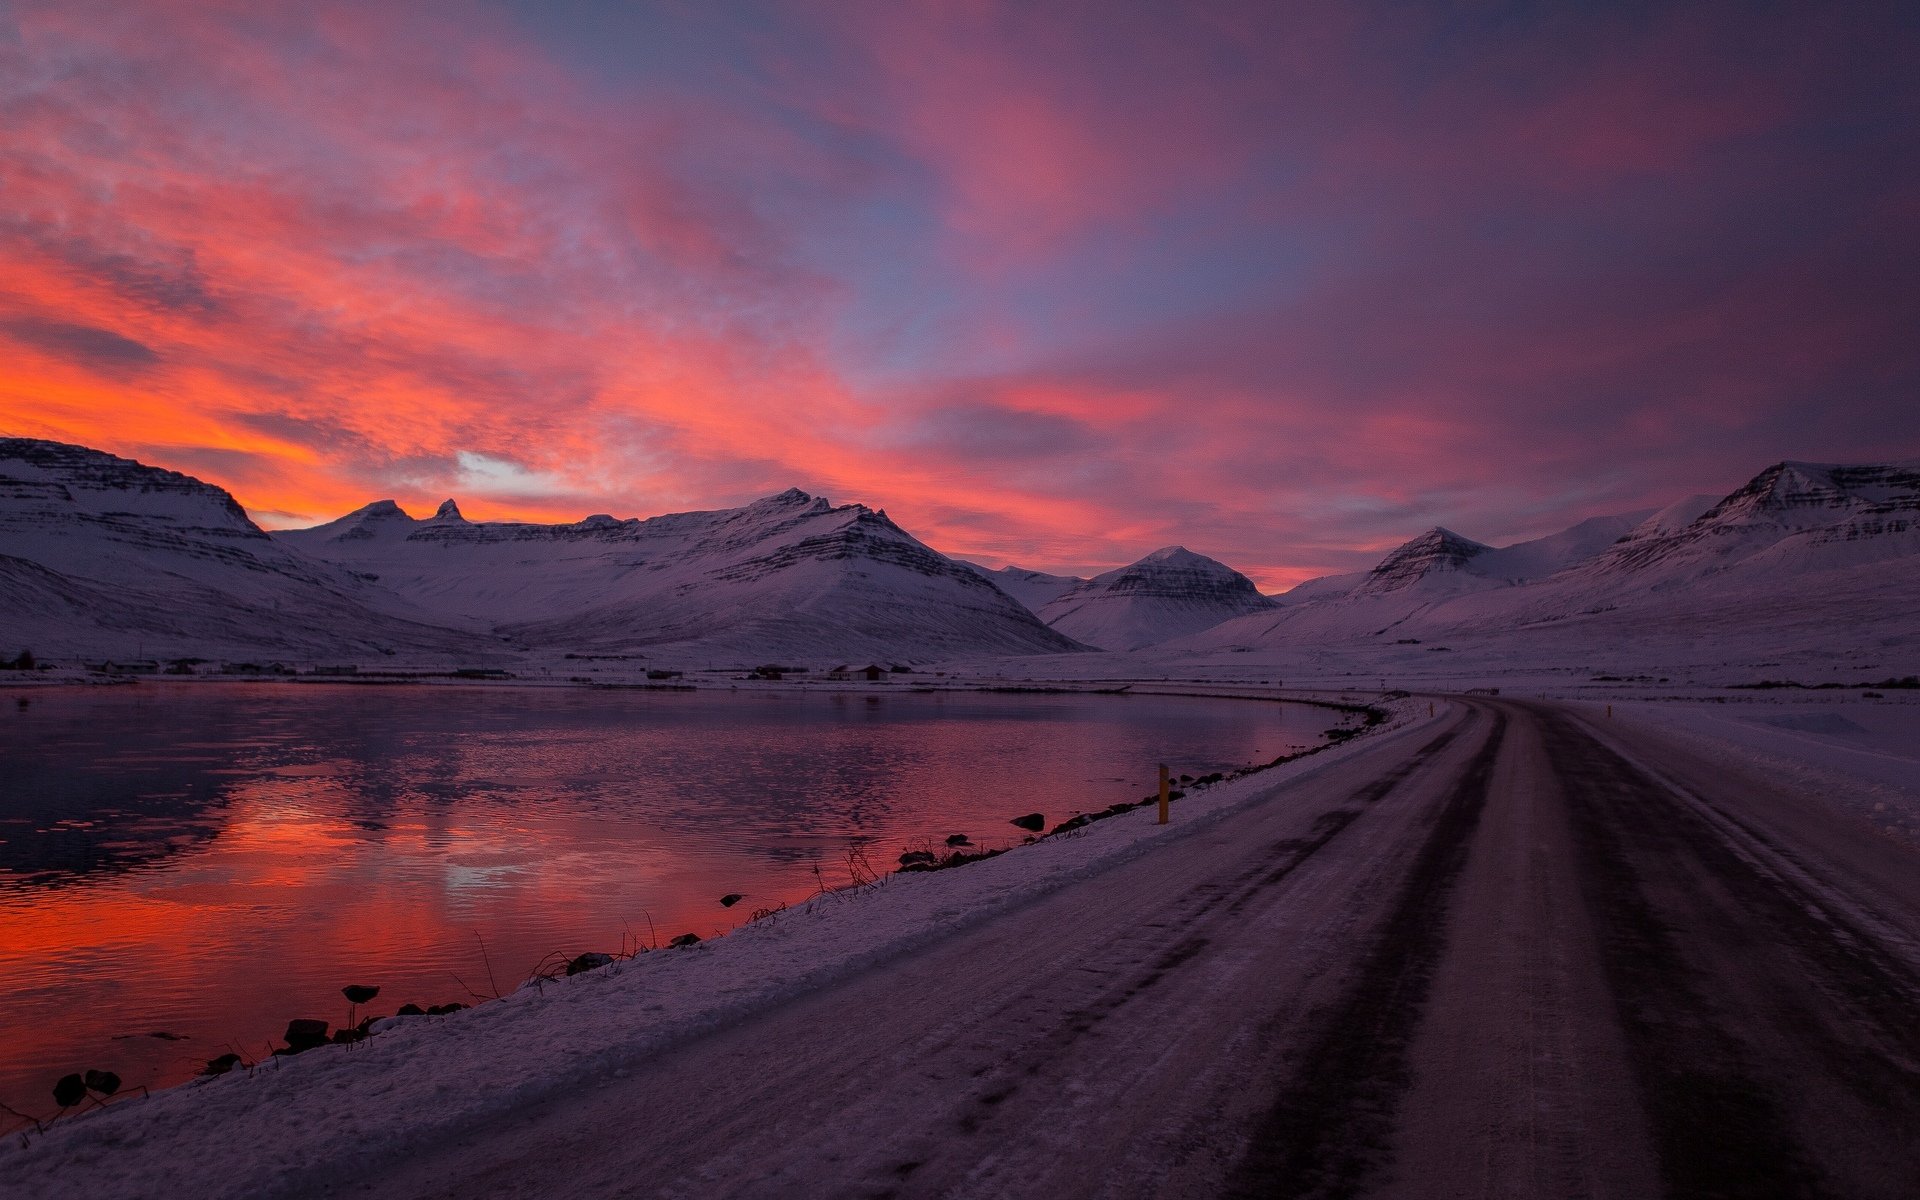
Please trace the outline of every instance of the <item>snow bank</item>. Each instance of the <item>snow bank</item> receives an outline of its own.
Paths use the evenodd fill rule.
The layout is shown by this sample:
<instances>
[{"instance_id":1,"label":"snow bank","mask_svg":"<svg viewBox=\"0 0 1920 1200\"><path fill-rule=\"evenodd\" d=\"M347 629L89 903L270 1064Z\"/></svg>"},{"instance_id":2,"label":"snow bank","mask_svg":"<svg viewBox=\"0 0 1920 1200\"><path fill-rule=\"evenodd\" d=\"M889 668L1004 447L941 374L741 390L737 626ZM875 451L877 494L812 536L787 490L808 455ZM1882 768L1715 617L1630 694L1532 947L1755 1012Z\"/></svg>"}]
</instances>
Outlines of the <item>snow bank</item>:
<instances>
[{"instance_id":1,"label":"snow bank","mask_svg":"<svg viewBox=\"0 0 1920 1200\"><path fill-rule=\"evenodd\" d=\"M1249 806L1284 798L1290 785L1430 721L1426 700L1384 704L1390 720L1360 737L1270 770L1189 793L1174 805L1171 824L1156 826L1151 805L957 870L891 876L858 891L828 894L695 947L653 952L591 972L523 988L502 999L448 1017L408 1019L360 1045L328 1047L221 1077L205 1079L9 1140L0 1149L0 1172L8 1197L141 1195L256 1196L290 1188L314 1190L413 1145L529 1102L589 1087L674 1044L846 975L895 958L1222 820Z\"/></svg>"},{"instance_id":2,"label":"snow bank","mask_svg":"<svg viewBox=\"0 0 1920 1200\"><path fill-rule=\"evenodd\" d=\"M1805 791L1837 803L1888 834L1920 842L1920 698L1910 693L1889 693L1882 699L1796 695L1737 698L1708 703L1666 700L1615 702L1618 717L1678 738L1714 760L1751 769L1757 766Z\"/></svg>"}]
</instances>

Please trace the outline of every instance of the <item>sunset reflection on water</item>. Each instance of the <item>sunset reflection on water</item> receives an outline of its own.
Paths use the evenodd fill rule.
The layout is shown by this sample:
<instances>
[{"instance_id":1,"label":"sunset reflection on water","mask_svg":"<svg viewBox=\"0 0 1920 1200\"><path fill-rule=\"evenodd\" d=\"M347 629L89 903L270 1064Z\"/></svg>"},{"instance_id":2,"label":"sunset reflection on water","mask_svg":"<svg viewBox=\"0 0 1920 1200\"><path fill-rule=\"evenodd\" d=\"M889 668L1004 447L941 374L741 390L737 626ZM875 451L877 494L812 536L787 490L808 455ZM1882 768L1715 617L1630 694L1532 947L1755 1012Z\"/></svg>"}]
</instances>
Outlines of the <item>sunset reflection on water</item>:
<instances>
[{"instance_id":1,"label":"sunset reflection on water","mask_svg":"<svg viewBox=\"0 0 1920 1200\"><path fill-rule=\"evenodd\" d=\"M962 831L988 847L1018 841L1009 817L1039 807L1053 819L1146 794L1160 760L1191 773L1252 763L1312 743L1332 721L1324 708L1217 700L1055 695L603 692L564 689L147 684L126 688L45 690L0 716L0 1028L0 1102L45 1114L52 1080L70 1070L115 1069L131 1084L173 1084L228 1049L259 1058L292 1016L344 1020L343 984L380 985L373 1011L459 1000L515 986L545 957L726 931L758 908L811 894L817 866L837 883L849 845L865 845L883 867L907 844ZM717 897L744 891L750 902L725 910Z\"/></svg>"}]
</instances>

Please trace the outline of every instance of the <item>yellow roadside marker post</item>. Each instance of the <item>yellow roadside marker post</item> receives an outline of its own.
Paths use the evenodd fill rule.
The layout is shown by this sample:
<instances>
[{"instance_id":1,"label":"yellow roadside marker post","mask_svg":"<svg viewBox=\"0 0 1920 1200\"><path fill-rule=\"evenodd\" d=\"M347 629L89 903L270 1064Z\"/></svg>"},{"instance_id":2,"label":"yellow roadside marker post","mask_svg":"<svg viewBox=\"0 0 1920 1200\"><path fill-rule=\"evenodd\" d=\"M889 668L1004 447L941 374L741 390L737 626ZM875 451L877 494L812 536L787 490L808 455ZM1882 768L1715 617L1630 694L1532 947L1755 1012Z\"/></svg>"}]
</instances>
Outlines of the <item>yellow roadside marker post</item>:
<instances>
[{"instance_id":1,"label":"yellow roadside marker post","mask_svg":"<svg viewBox=\"0 0 1920 1200\"><path fill-rule=\"evenodd\" d=\"M1169 781L1168 768L1164 763L1159 765L1159 779L1158 824L1168 824L1169 806Z\"/></svg>"}]
</instances>

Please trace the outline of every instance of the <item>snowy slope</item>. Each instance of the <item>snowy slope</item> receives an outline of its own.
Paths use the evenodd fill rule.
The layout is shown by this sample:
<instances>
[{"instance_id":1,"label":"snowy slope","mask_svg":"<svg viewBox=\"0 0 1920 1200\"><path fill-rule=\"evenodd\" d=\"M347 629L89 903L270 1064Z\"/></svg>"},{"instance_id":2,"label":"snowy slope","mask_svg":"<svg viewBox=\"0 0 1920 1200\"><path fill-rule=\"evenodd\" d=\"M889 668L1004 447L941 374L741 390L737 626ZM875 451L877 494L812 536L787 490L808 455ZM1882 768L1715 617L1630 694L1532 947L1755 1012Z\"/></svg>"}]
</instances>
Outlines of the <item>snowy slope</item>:
<instances>
[{"instance_id":1,"label":"snowy slope","mask_svg":"<svg viewBox=\"0 0 1920 1200\"><path fill-rule=\"evenodd\" d=\"M1562 570L1595 557L1635 530L1676 510L1670 509L1655 513L1645 510L1588 519L1558 533L1489 551L1473 560L1467 569L1484 577L1509 584L1544 579Z\"/></svg>"},{"instance_id":2,"label":"snowy slope","mask_svg":"<svg viewBox=\"0 0 1920 1200\"><path fill-rule=\"evenodd\" d=\"M6 638L45 657L135 657L216 656L373 657L390 652L464 656L484 647L473 635L437 627L362 578L291 551L253 524L229 493L191 477L73 445L28 439L0 439L0 608L6 612Z\"/></svg>"},{"instance_id":3,"label":"snowy slope","mask_svg":"<svg viewBox=\"0 0 1920 1200\"><path fill-rule=\"evenodd\" d=\"M1056 575L1009 566L996 570L965 560L954 560L980 574L1031 611L1036 612L1070 589L1086 582L1082 577Z\"/></svg>"},{"instance_id":4,"label":"snowy slope","mask_svg":"<svg viewBox=\"0 0 1920 1200\"><path fill-rule=\"evenodd\" d=\"M1783 462L1772 466L1689 522L1640 530L1578 570L1577 578L1598 582L1624 581L1639 587L1670 586L1747 566L1777 577L1920 553L1920 462L1851 466Z\"/></svg>"},{"instance_id":5,"label":"snowy slope","mask_svg":"<svg viewBox=\"0 0 1920 1200\"><path fill-rule=\"evenodd\" d=\"M1495 549L1438 526L1395 549L1372 570L1308 580L1274 599L1284 606L1348 596L1378 597L1411 592L1419 603L1439 594L1478 591L1540 579L1595 556L1635 529L1660 520L1662 515L1643 511L1592 518L1557 533ZM1714 502L1712 497L1699 497L1698 507L1685 518L1690 521Z\"/></svg>"},{"instance_id":6,"label":"snowy slope","mask_svg":"<svg viewBox=\"0 0 1920 1200\"><path fill-rule=\"evenodd\" d=\"M527 646L638 655L676 662L788 659L806 663L865 658L926 661L963 654L1017 654L1078 649L984 578L925 546L879 512L857 505L840 506L794 489L739 508L622 520L603 515L557 525L466 521L450 500L431 519L417 520L385 500L317 528L276 534L287 545L372 578L423 609L483 623Z\"/></svg>"},{"instance_id":7,"label":"snowy slope","mask_svg":"<svg viewBox=\"0 0 1920 1200\"><path fill-rule=\"evenodd\" d=\"M1288 603L1276 612L1245 617L1177 643L1184 650L1277 648L1382 639L1456 642L1470 634L1502 639L1549 658L1575 659L1638 639L1659 638L1676 647L1710 639L1730 656L1759 661L1774 644L1906 644L1902 628L1912 629L1912 597L1920 594L1920 471L1914 463L1838 467L1782 462L1719 501L1691 498L1662 511L1589 521L1552 537L1495 551L1437 529L1399 548L1356 585Z\"/></svg>"},{"instance_id":8,"label":"snowy slope","mask_svg":"<svg viewBox=\"0 0 1920 1200\"><path fill-rule=\"evenodd\" d=\"M1274 608L1274 602L1261 595L1249 579L1217 561L1176 546L1159 549L1137 562L1076 585L1046 604L1039 615L1054 629L1088 645L1111 650L1131 650L1200 631L1242 615Z\"/></svg>"}]
</instances>

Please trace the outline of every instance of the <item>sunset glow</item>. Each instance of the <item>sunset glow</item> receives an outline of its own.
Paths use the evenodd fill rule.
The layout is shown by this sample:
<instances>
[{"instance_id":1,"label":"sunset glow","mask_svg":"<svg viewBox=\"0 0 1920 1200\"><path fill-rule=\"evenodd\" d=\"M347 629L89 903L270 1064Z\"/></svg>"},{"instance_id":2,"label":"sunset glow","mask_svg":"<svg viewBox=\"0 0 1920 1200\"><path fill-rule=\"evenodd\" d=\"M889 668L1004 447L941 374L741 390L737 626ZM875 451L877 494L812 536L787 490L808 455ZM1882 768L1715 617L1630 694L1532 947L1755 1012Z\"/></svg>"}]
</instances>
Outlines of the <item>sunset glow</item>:
<instances>
[{"instance_id":1,"label":"sunset glow","mask_svg":"<svg viewBox=\"0 0 1920 1200\"><path fill-rule=\"evenodd\" d=\"M262 525L310 525L389 495L420 515L451 494L470 518L571 519L727 506L792 486L880 507L943 552L1048 570L1100 570L1176 541L1231 562L1268 589L1361 565L1435 521L1498 542L1740 481L1773 459L1852 460L1918 455L1920 94L1910 71L1920 34L1896 6L1573 13L1349 6L911 4L107 4L24 0L0 11L0 432L78 442L192 473L231 489Z\"/></svg>"}]
</instances>

